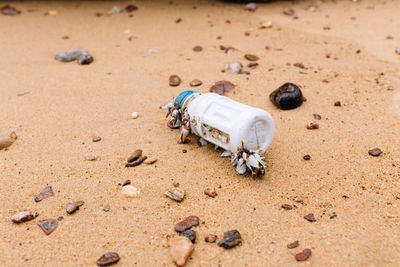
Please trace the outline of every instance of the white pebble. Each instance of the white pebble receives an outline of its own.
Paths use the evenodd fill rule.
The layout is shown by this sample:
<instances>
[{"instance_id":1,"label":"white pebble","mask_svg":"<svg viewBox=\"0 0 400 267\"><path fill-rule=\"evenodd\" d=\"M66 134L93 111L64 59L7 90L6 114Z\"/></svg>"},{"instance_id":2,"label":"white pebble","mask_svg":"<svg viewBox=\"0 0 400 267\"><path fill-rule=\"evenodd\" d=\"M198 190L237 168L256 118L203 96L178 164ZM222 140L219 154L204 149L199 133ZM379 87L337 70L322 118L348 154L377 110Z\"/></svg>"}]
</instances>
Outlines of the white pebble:
<instances>
[{"instance_id":1,"label":"white pebble","mask_svg":"<svg viewBox=\"0 0 400 267\"><path fill-rule=\"evenodd\" d=\"M233 62L229 65L229 69L230 73L234 74L238 74L241 73L243 66L240 62L236 61L234 62Z\"/></svg>"},{"instance_id":2,"label":"white pebble","mask_svg":"<svg viewBox=\"0 0 400 267\"><path fill-rule=\"evenodd\" d=\"M123 186L122 191L123 196L130 198L134 198L138 196L140 193L140 191L135 187L131 185L125 185L127 186Z\"/></svg>"},{"instance_id":3,"label":"white pebble","mask_svg":"<svg viewBox=\"0 0 400 267\"><path fill-rule=\"evenodd\" d=\"M139 113L137 112L132 112L131 117L133 119L137 119L139 117Z\"/></svg>"}]
</instances>

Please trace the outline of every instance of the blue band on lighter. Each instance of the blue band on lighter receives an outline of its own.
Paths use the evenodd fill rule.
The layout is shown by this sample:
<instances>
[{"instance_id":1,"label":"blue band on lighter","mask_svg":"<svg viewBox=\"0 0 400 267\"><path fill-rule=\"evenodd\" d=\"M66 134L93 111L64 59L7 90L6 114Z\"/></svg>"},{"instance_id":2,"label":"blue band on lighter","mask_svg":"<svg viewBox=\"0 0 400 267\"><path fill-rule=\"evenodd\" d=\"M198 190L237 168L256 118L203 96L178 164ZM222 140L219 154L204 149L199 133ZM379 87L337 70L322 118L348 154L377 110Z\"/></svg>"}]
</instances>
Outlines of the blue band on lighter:
<instances>
[{"instance_id":1,"label":"blue band on lighter","mask_svg":"<svg viewBox=\"0 0 400 267\"><path fill-rule=\"evenodd\" d=\"M184 102L187 98L188 97L193 94L197 92L190 90L186 90L188 91L184 91L179 94L176 98L174 104L175 108L178 104L180 108L181 107L182 107Z\"/></svg>"}]
</instances>

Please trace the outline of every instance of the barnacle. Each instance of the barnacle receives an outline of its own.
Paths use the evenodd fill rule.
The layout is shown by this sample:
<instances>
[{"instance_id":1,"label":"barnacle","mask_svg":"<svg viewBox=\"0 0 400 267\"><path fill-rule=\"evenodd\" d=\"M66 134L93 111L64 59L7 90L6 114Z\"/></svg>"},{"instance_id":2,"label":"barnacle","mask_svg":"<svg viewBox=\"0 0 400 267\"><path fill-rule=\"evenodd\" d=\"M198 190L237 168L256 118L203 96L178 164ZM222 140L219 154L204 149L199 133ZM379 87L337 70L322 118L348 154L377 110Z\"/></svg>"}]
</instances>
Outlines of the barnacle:
<instances>
[{"instance_id":1,"label":"barnacle","mask_svg":"<svg viewBox=\"0 0 400 267\"><path fill-rule=\"evenodd\" d=\"M245 144L242 139L242 147L238 149L238 153L237 151L233 156L232 154L232 160L233 166L236 166L236 171L240 174L244 174L248 168L250 170L253 176L260 176L264 175L265 169L265 162L263 161L263 157L262 157L257 153L247 148Z\"/></svg>"}]
</instances>

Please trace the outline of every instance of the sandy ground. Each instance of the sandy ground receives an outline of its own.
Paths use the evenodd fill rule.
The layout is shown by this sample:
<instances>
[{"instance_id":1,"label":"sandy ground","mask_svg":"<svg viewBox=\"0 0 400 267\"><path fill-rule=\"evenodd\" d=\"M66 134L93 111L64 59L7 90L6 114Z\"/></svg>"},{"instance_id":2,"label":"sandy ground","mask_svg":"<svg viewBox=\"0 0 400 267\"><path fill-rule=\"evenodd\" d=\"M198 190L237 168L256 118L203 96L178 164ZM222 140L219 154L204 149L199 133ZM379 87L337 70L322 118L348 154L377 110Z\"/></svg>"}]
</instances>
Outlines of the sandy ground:
<instances>
[{"instance_id":1,"label":"sandy ground","mask_svg":"<svg viewBox=\"0 0 400 267\"><path fill-rule=\"evenodd\" d=\"M127 13L96 17L95 12L105 13L114 5L124 6L132 2L112 2L102 1L16 2L11 4L23 12L17 16L0 16L0 115L0 131L15 130L19 138L7 151L0 151L0 266L93 266L98 258L107 251L117 251L121 257L120 266L173 266L165 238L174 234L173 225L190 214L199 216L203 224L195 228L198 240L186 266L289 266L309 264L316 266L396 266L400 260L400 178L400 56L393 51L400 46L400 6L397 0L375 1L314 1L315 11L308 9L310 1L263 3L256 12L245 12L241 4L230 4L213 1L183 1L136 1L139 10L130 18ZM166 127L165 113L158 108L187 87L194 77L204 82L197 90L205 93L216 80L228 80L238 85L228 96L233 99L269 111L276 122L276 135L266 154L267 174L261 179L237 175L232 165L210 146L199 148L195 136L188 145L177 145L178 133ZM267 99L270 92L289 80L300 85L308 101L294 111L280 111ZM79 47L87 48L96 60L88 66L54 61L53 53ZM212 232L222 238L223 232L236 228L242 235L243 244L229 251L204 241L204 237ZM259 66L248 75L235 75L221 72L225 64L237 60L247 65L244 53L253 53L260 57ZM137 148L158 158L157 164L125 168L124 163L128 155ZM10 217L20 209L29 209L40 213L35 220L18 225L11 223ZM172 182L179 182L188 194L181 204L165 198L164 192L172 188ZM37 225L39 219L64 217L55 231L47 237ZM136 200L122 197L120 185L128 178L142 192ZM48 185L53 187L56 195L36 204L32 199ZM85 200L85 205L72 216L65 213L65 205L72 200ZM297 263L293 255L308 247L313 253L306 263ZM313 119L313 113L321 114L320 129L311 131L304 126ZM179 87L168 87L168 76L177 73L183 81ZM372 157L366 152L375 146L385 151L380 157ZM209 187L217 189L218 197L210 199L202 192ZM298 20L282 14L284 7L294 8ZM237 48L234 53L226 54L219 49L220 44ZM258 23L269 20L273 22L272 29L258 29ZM99 161L91 162L83 160L90 152L99 155ZM310 223L302 217L313 212L318 222ZM299 239L300 247L290 250L285 245ZM53 17L43 15L51 8L61 12ZM290 211L280 208L284 203L298 206ZM141 112L138 120L129 119L133 111ZM92 143L92 136L102 136L102 142ZM191 50L196 44L203 47L202 53ZM148 49L154 49L159 52L145 58ZM304 63L306 70L293 67L297 62ZM303 161L304 154L311 154L311 161ZM297 196L304 200L303 204L292 201ZM102 211L105 204L112 209L108 212ZM332 104L339 99L341 108Z\"/></svg>"}]
</instances>

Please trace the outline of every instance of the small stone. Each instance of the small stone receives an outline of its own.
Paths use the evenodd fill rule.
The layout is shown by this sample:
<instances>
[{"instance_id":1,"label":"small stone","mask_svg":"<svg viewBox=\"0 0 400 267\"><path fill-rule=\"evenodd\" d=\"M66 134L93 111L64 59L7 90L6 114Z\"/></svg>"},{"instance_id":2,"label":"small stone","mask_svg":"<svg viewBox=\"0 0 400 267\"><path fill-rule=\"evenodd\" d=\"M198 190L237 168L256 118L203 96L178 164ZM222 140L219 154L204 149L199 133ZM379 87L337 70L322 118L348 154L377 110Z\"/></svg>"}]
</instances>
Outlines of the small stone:
<instances>
[{"instance_id":1,"label":"small stone","mask_svg":"<svg viewBox=\"0 0 400 267\"><path fill-rule=\"evenodd\" d=\"M111 210L110 206L108 205L104 206L103 207L103 211L108 212Z\"/></svg>"},{"instance_id":2,"label":"small stone","mask_svg":"<svg viewBox=\"0 0 400 267\"><path fill-rule=\"evenodd\" d=\"M130 4L125 7L126 12L130 13L134 11L138 10L138 7L134 5Z\"/></svg>"},{"instance_id":3,"label":"small stone","mask_svg":"<svg viewBox=\"0 0 400 267\"><path fill-rule=\"evenodd\" d=\"M311 156L307 154L308 155L304 155L303 159L306 160L310 160L311 158Z\"/></svg>"},{"instance_id":4,"label":"small stone","mask_svg":"<svg viewBox=\"0 0 400 267\"><path fill-rule=\"evenodd\" d=\"M22 12L18 10L13 7L9 6L10 5L7 5L3 6L0 10L0 12L4 15L17 15L21 13Z\"/></svg>"},{"instance_id":5,"label":"small stone","mask_svg":"<svg viewBox=\"0 0 400 267\"><path fill-rule=\"evenodd\" d=\"M268 21L264 22L261 22L258 27L260 29L272 28L273 24L272 25L272 21Z\"/></svg>"},{"instance_id":6,"label":"small stone","mask_svg":"<svg viewBox=\"0 0 400 267\"><path fill-rule=\"evenodd\" d=\"M227 64L227 69L229 69L230 73L235 74L240 74L242 70L243 66L240 62L236 61L234 62L230 63L232 64Z\"/></svg>"},{"instance_id":7,"label":"small stone","mask_svg":"<svg viewBox=\"0 0 400 267\"><path fill-rule=\"evenodd\" d=\"M38 216L38 213L36 212L32 212L27 210L23 210L16 213L11 217L11 220L15 223L19 223L26 222L32 220Z\"/></svg>"},{"instance_id":8,"label":"small stone","mask_svg":"<svg viewBox=\"0 0 400 267\"><path fill-rule=\"evenodd\" d=\"M194 48L193 46L193 51L196 52L201 52L203 50L202 46L195 46Z\"/></svg>"},{"instance_id":9,"label":"small stone","mask_svg":"<svg viewBox=\"0 0 400 267\"><path fill-rule=\"evenodd\" d=\"M78 64L82 65L86 65L92 63L94 59L93 58L88 51L81 51L79 55L77 56L77 60Z\"/></svg>"},{"instance_id":10,"label":"small stone","mask_svg":"<svg viewBox=\"0 0 400 267\"><path fill-rule=\"evenodd\" d=\"M97 265L102 266L106 266L111 265L117 263L120 259L118 253L114 252L107 252L99 258L96 262Z\"/></svg>"},{"instance_id":11,"label":"small stone","mask_svg":"<svg viewBox=\"0 0 400 267\"><path fill-rule=\"evenodd\" d=\"M194 226L198 226L199 224L199 217L195 216L190 216L184 219L184 220L180 222L175 225L175 231L178 232L183 232L189 229Z\"/></svg>"},{"instance_id":12,"label":"small stone","mask_svg":"<svg viewBox=\"0 0 400 267\"><path fill-rule=\"evenodd\" d=\"M255 62L251 62L253 63L250 63L247 65L248 67L253 69L257 67L259 64Z\"/></svg>"},{"instance_id":13,"label":"small stone","mask_svg":"<svg viewBox=\"0 0 400 267\"><path fill-rule=\"evenodd\" d=\"M132 112L131 117L133 119L137 119L139 117L139 113L137 112Z\"/></svg>"},{"instance_id":14,"label":"small stone","mask_svg":"<svg viewBox=\"0 0 400 267\"><path fill-rule=\"evenodd\" d=\"M249 3L245 5L244 9L247 11L253 12L257 10L258 7L256 3Z\"/></svg>"},{"instance_id":15,"label":"small stone","mask_svg":"<svg viewBox=\"0 0 400 267\"><path fill-rule=\"evenodd\" d=\"M53 15L52 16L60 14L59 13L59 11L57 10L52 9L54 10L50 10L46 13L49 15Z\"/></svg>"},{"instance_id":16,"label":"small stone","mask_svg":"<svg viewBox=\"0 0 400 267\"><path fill-rule=\"evenodd\" d=\"M332 28L329 26L325 26L324 25L323 30L330 30Z\"/></svg>"},{"instance_id":17,"label":"small stone","mask_svg":"<svg viewBox=\"0 0 400 267\"><path fill-rule=\"evenodd\" d=\"M68 51L59 52L54 54L54 59L63 62L70 62L76 60L81 52L82 51L78 48Z\"/></svg>"},{"instance_id":18,"label":"small stone","mask_svg":"<svg viewBox=\"0 0 400 267\"><path fill-rule=\"evenodd\" d=\"M260 58L258 56L251 54L245 54L245 56L244 56L247 60L252 61L256 61Z\"/></svg>"},{"instance_id":19,"label":"small stone","mask_svg":"<svg viewBox=\"0 0 400 267\"><path fill-rule=\"evenodd\" d=\"M202 85L202 81L197 79L193 79L195 80L191 81L190 86L195 87Z\"/></svg>"},{"instance_id":20,"label":"small stone","mask_svg":"<svg viewBox=\"0 0 400 267\"><path fill-rule=\"evenodd\" d=\"M187 259L190 255L193 250L194 247L192 243L189 239L184 236L180 236L178 237L174 237L170 239L169 240L170 251L172 259L175 264L180 267L185 265Z\"/></svg>"},{"instance_id":21,"label":"small stone","mask_svg":"<svg viewBox=\"0 0 400 267\"><path fill-rule=\"evenodd\" d=\"M93 154L90 154L88 155L84 158L88 161L96 161L98 159L97 155Z\"/></svg>"},{"instance_id":22,"label":"small stone","mask_svg":"<svg viewBox=\"0 0 400 267\"><path fill-rule=\"evenodd\" d=\"M282 204L281 207L286 210L292 210L293 208L293 206L288 204Z\"/></svg>"},{"instance_id":23,"label":"small stone","mask_svg":"<svg viewBox=\"0 0 400 267\"><path fill-rule=\"evenodd\" d=\"M179 23L183 20L180 18L179 18L174 22Z\"/></svg>"},{"instance_id":24,"label":"small stone","mask_svg":"<svg viewBox=\"0 0 400 267\"><path fill-rule=\"evenodd\" d=\"M56 228L58 224L56 220L50 219L46 219L44 220L40 220L38 224L39 226L44 232L47 235L51 234Z\"/></svg>"},{"instance_id":25,"label":"small stone","mask_svg":"<svg viewBox=\"0 0 400 267\"><path fill-rule=\"evenodd\" d=\"M132 162L128 163L125 164L125 167L135 167L139 165L144 162L147 158L147 156L140 156L140 157Z\"/></svg>"},{"instance_id":26,"label":"small stone","mask_svg":"<svg viewBox=\"0 0 400 267\"><path fill-rule=\"evenodd\" d=\"M341 106L341 102L340 101L336 101L335 103L334 101L334 106L340 107Z\"/></svg>"},{"instance_id":27,"label":"small stone","mask_svg":"<svg viewBox=\"0 0 400 267\"><path fill-rule=\"evenodd\" d=\"M400 48L396 48L395 51L396 54L400 55Z\"/></svg>"},{"instance_id":28,"label":"small stone","mask_svg":"<svg viewBox=\"0 0 400 267\"><path fill-rule=\"evenodd\" d=\"M303 203L303 201L300 197L296 196L296 198L295 196L293 200L298 203Z\"/></svg>"},{"instance_id":29,"label":"small stone","mask_svg":"<svg viewBox=\"0 0 400 267\"><path fill-rule=\"evenodd\" d=\"M217 193L215 189L212 189L208 188L204 190L204 194L210 197L215 198L213 197L217 196Z\"/></svg>"},{"instance_id":30,"label":"small stone","mask_svg":"<svg viewBox=\"0 0 400 267\"><path fill-rule=\"evenodd\" d=\"M190 229L188 230L187 230L179 234L180 236L184 236L190 240L191 240L192 243L195 243L196 237L196 232Z\"/></svg>"},{"instance_id":31,"label":"small stone","mask_svg":"<svg viewBox=\"0 0 400 267\"><path fill-rule=\"evenodd\" d=\"M128 198L137 198L135 197L139 196L140 192L137 188L131 185L127 185L122 187L122 195Z\"/></svg>"},{"instance_id":32,"label":"small stone","mask_svg":"<svg viewBox=\"0 0 400 267\"><path fill-rule=\"evenodd\" d=\"M152 157L147 159L146 159L144 163L148 165L155 164L153 163L157 162L158 159L156 157Z\"/></svg>"},{"instance_id":33,"label":"small stone","mask_svg":"<svg viewBox=\"0 0 400 267\"><path fill-rule=\"evenodd\" d=\"M296 67L303 69L305 69L306 68L303 63L294 63L293 66Z\"/></svg>"},{"instance_id":34,"label":"small stone","mask_svg":"<svg viewBox=\"0 0 400 267\"><path fill-rule=\"evenodd\" d=\"M370 149L368 152L368 154L374 157L377 157L381 155L382 154L382 150L379 148L372 148L374 149Z\"/></svg>"},{"instance_id":35,"label":"small stone","mask_svg":"<svg viewBox=\"0 0 400 267\"><path fill-rule=\"evenodd\" d=\"M92 139L93 142L98 142L102 140L102 138L98 136L94 137Z\"/></svg>"},{"instance_id":36,"label":"small stone","mask_svg":"<svg viewBox=\"0 0 400 267\"><path fill-rule=\"evenodd\" d=\"M232 83L228 81L217 81L219 82L215 82L215 84L210 88L210 92L212 92L216 93L220 95L224 95L227 92L229 92L235 88L235 85Z\"/></svg>"},{"instance_id":37,"label":"small stone","mask_svg":"<svg viewBox=\"0 0 400 267\"><path fill-rule=\"evenodd\" d=\"M209 235L205 237L205 242L211 243L215 243L217 238L217 236L212 234L209 234Z\"/></svg>"},{"instance_id":38,"label":"small stone","mask_svg":"<svg viewBox=\"0 0 400 267\"><path fill-rule=\"evenodd\" d=\"M125 181L122 185L123 186L130 185L131 183L131 181L129 179Z\"/></svg>"},{"instance_id":39,"label":"small stone","mask_svg":"<svg viewBox=\"0 0 400 267\"><path fill-rule=\"evenodd\" d=\"M171 199L176 200L174 201L180 202L182 201L185 195L185 193L183 189L177 188L175 188L171 190L166 192L165 195Z\"/></svg>"},{"instance_id":40,"label":"small stone","mask_svg":"<svg viewBox=\"0 0 400 267\"><path fill-rule=\"evenodd\" d=\"M312 252L311 251L311 250L307 248L305 249L301 252L295 255L296 262L297 261L305 261L310 257Z\"/></svg>"},{"instance_id":41,"label":"small stone","mask_svg":"<svg viewBox=\"0 0 400 267\"><path fill-rule=\"evenodd\" d=\"M78 210L79 210L79 209L84 203L84 201L77 201L75 202L76 201L69 203L66 207L66 211L68 214L72 214Z\"/></svg>"},{"instance_id":42,"label":"small stone","mask_svg":"<svg viewBox=\"0 0 400 267\"><path fill-rule=\"evenodd\" d=\"M313 118L316 120L321 120L321 115L317 114L313 114Z\"/></svg>"},{"instance_id":43,"label":"small stone","mask_svg":"<svg viewBox=\"0 0 400 267\"><path fill-rule=\"evenodd\" d=\"M315 129L319 129L319 124L315 122L311 122L307 124L306 127L308 129L312 129L310 130Z\"/></svg>"},{"instance_id":44,"label":"small stone","mask_svg":"<svg viewBox=\"0 0 400 267\"><path fill-rule=\"evenodd\" d=\"M34 198L35 202L39 202L51 196L54 196L54 193L51 186L46 186L48 187L45 187L43 191Z\"/></svg>"},{"instance_id":45,"label":"small stone","mask_svg":"<svg viewBox=\"0 0 400 267\"><path fill-rule=\"evenodd\" d=\"M284 8L283 10L283 14L287 15L288 16L292 16L296 13L295 12L292 8Z\"/></svg>"},{"instance_id":46,"label":"small stone","mask_svg":"<svg viewBox=\"0 0 400 267\"><path fill-rule=\"evenodd\" d=\"M4 132L0 133L0 150L1 150L10 146L16 141L17 137L16 133L13 131L9 131L11 132Z\"/></svg>"},{"instance_id":47,"label":"small stone","mask_svg":"<svg viewBox=\"0 0 400 267\"><path fill-rule=\"evenodd\" d=\"M175 75L171 75L169 78L169 85L172 86L179 86L181 82L181 80L179 76Z\"/></svg>"},{"instance_id":48,"label":"small stone","mask_svg":"<svg viewBox=\"0 0 400 267\"><path fill-rule=\"evenodd\" d=\"M287 244L287 248L289 249L293 249L299 246L299 241L297 240L291 243Z\"/></svg>"},{"instance_id":49,"label":"small stone","mask_svg":"<svg viewBox=\"0 0 400 267\"><path fill-rule=\"evenodd\" d=\"M311 213L309 214L305 216L304 215L304 219L305 219L310 222L316 222L316 220L313 213Z\"/></svg>"},{"instance_id":50,"label":"small stone","mask_svg":"<svg viewBox=\"0 0 400 267\"><path fill-rule=\"evenodd\" d=\"M108 14L110 15L120 13L123 11L123 8L119 6L114 6L108 11L107 15Z\"/></svg>"},{"instance_id":51,"label":"small stone","mask_svg":"<svg viewBox=\"0 0 400 267\"><path fill-rule=\"evenodd\" d=\"M139 158L142 154L142 150L140 149L135 150L128 158L127 161L129 163L133 162Z\"/></svg>"},{"instance_id":52,"label":"small stone","mask_svg":"<svg viewBox=\"0 0 400 267\"><path fill-rule=\"evenodd\" d=\"M241 237L240 233L236 230L230 230L232 231L225 232L224 235L223 240L222 240L217 244L220 246L224 247L225 249L229 249L234 247L241 243Z\"/></svg>"},{"instance_id":53,"label":"small stone","mask_svg":"<svg viewBox=\"0 0 400 267\"><path fill-rule=\"evenodd\" d=\"M301 91L298 86L292 83L286 83L271 93L269 97L272 103L279 108L283 110L287 110L296 108L300 106L304 100L303 95Z\"/></svg>"}]
</instances>

